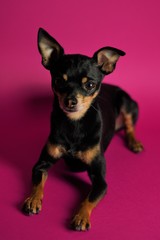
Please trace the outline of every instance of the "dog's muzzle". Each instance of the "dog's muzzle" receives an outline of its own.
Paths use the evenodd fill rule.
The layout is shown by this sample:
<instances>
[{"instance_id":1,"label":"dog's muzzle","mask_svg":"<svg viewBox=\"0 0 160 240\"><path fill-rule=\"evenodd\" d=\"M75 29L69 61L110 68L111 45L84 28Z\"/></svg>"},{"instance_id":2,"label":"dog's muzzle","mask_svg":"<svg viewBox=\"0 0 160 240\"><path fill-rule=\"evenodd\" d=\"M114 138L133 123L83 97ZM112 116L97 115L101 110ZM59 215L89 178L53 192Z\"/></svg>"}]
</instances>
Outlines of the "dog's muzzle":
<instances>
[{"instance_id":1,"label":"dog's muzzle","mask_svg":"<svg viewBox=\"0 0 160 240\"><path fill-rule=\"evenodd\" d=\"M64 100L64 110L68 112L75 112L79 109L77 109L78 99L77 101L76 97L72 96L68 97L67 96Z\"/></svg>"}]
</instances>

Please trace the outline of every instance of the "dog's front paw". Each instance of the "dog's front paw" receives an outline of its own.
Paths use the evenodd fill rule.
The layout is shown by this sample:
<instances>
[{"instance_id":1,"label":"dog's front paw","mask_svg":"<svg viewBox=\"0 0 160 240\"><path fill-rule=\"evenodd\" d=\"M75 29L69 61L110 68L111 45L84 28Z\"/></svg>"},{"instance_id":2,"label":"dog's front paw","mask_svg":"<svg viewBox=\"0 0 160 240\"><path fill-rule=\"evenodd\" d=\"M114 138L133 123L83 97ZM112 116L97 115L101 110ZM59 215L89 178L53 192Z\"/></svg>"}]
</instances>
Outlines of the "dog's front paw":
<instances>
[{"instance_id":1,"label":"dog's front paw","mask_svg":"<svg viewBox=\"0 0 160 240\"><path fill-rule=\"evenodd\" d=\"M76 214L72 220L71 222L71 226L73 230L80 231L85 231L89 230L91 226L90 221L89 214L87 213L83 213L79 212L81 213Z\"/></svg>"},{"instance_id":2,"label":"dog's front paw","mask_svg":"<svg viewBox=\"0 0 160 240\"><path fill-rule=\"evenodd\" d=\"M30 215L37 214L41 211L42 207L42 200L39 196L33 195L32 195L26 199L23 206L23 209L22 209L25 214Z\"/></svg>"}]
</instances>

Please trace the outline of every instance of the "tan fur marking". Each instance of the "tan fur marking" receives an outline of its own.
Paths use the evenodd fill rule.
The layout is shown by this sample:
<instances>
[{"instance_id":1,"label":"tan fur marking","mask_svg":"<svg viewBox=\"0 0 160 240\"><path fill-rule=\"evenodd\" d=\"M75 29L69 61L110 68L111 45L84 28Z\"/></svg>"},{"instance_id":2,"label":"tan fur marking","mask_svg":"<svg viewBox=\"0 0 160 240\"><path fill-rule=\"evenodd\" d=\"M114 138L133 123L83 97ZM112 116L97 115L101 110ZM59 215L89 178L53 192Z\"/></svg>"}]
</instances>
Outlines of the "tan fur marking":
<instances>
[{"instance_id":1,"label":"tan fur marking","mask_svg":"<svg viewBox=\"0 0 160 240\"><path fill-rule=\"evenodd\" d=\"M66 151L64 147L60 145L51 144L49 141L47 145L48 154L52 157L56 159L63 157L62 156Z\"/></svg>"},{"instance_id":2,"label":"tan fur marking","mask_svg":"<svg viewBox=\"0 0 160 240\"><path fill-rule=\"evenodd\" d=\"M63 78L66 82L68 79L68 78L67 74L63 74Z\"/></svg>"},{"instance_id":3,"label":"tan fur marking","mask_svg":"<svg viewBox=\"0 0 160 240\"><path fill-rule=\"evenodd\" d=\"M131 114L124 114L124 122L126 129L126 133L133 133L134 131L133 123L132 116Z\"/></svg>"},{"instance_id":4,"label":"tan fur marking","mask_svg":"<svg viewBox=\"0 0 160 240\"><path fill-rule=\"evenodd\" d=\"M33 186L33 189L32 194L37 196L38 197L42 199L43 197L43 191L45 183L47 179L47 173L43 172L42 175L42 179L39 185L37 186Z\"/></svg>"},{"instance_id":5,"label":"tan fur marking","mask_svg":"<svg viewBox=\"0 0 160 240\"><path fill-rule=\"evenodd\" d=\"M85 151L80 151L76 153L75 157L76 157L82 161L83 162L87 164L90 164L95 157L100 153L100 147L98 143L97 145L96 145L93 147Z\"/></svg>"},{"instance_id":6,"label":"tan fur marking","mask_svg":"<svg viewBox=\"0 0 160 240\"><path fill-rule=\"evenodd\" d=\"M87 109L83 109L82 111L75 112L71 113L73 112L69 113L67 113L65 114L69 117L68 118L74 121L81 119L85 114L86 110Z\"/></svg>"},{"instance_id":7,"label":"tan fur marking","mask_svg":"<svg viewBox=\"0 0 160 240\"><path fill-rule=\"evenodd\" d=\"M83 84L87 82L88 80L88 78L87 77L83 77L82 80L82 82Z\"/></svg>"},{"instance_id":8,"label":"tan fur marking","mask_svg":"<svg viewBox=\"0 0 160 240\"><path fill-rule=\"evenodd\" d=\"M97 201L91 202L89 202L88 198L83 202L82 203L81 207L82 205L82 211L86 211L90 214L88 215L91 215L92 211L96 206L101 199L102 198L95 200Z\"/></svg>"}]
</instances>

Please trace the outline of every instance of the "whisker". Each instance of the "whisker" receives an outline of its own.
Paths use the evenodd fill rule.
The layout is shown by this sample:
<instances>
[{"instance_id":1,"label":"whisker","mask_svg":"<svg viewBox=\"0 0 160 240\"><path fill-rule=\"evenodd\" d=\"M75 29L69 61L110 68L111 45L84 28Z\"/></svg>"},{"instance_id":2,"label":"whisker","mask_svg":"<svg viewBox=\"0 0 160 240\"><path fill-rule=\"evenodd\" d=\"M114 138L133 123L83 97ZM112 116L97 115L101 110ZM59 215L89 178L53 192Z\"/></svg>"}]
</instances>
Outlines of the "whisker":
<instances>
[{"instance_id":1,"label":"whisker","mask_svg":"<svg viewBox=\"0 0 160 240\"><path fill-rule=\"evenodd\" d=\"M97 96L97 98L99 98L101 100L106 101L107 98L104 98L100 96Z\"/></svg>"},{"instance_id":2,"label":"whisker","mask_svg":"<svg viewBox=\"0 0 160 240\"><path fill-rule=\"evenodd\" d=\"M98 111L91 103L91 106L94 110L98 112Z\"/></svg>"}]
</instances>

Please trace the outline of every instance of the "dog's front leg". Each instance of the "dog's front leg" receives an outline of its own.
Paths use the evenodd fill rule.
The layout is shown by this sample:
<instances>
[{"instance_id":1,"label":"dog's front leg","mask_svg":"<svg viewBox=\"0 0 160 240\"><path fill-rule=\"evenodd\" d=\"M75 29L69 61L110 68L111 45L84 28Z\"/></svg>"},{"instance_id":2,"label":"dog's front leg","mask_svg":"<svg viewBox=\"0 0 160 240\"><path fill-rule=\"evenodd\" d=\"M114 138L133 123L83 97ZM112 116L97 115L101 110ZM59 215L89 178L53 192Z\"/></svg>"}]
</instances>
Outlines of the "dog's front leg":
<instances>
[{"instance_id":1,"label":"dog's front leg","mask_svg":"<svg viewBox=\"0 0 160 240\"><path fill-rule=\"evenodd\" d=\"M71 223L72 228L79 231L85 231L90 229L91 225L90 220L90 216L93 210L99 202L104 196L106 192L107 186L107 184L105 180L105 171L106 173L105 164L105 160L103 156L97 156L92 162L89 168L88 173L90 178L92 182L92 187L91 191L88 196L81 205L80 208L74 217Z\"/></svg>"},{"instance_id":2,"label":"dog's front leg","mask_svg":"<svg viewBox=\"0 0 160 240\"><path fill-rule=\"evenodd\" d=\"M47 173L49 168L54 164L56 163L59 158L61 158L64 153L64 149L61 145L53 144L52 144L48 142L44 147L41 153L39 160L33 168L32 173L32 181L33 185L31 194L30 195L25 201L23 206L23 210L26 214L30 215L39 213L41 211L42 207L43 191L44 187L47 177L48 173Z\"/></svg>"}]
</instances>

